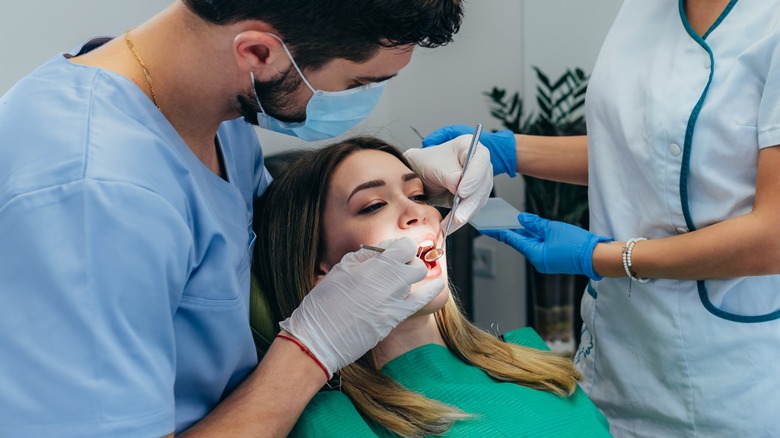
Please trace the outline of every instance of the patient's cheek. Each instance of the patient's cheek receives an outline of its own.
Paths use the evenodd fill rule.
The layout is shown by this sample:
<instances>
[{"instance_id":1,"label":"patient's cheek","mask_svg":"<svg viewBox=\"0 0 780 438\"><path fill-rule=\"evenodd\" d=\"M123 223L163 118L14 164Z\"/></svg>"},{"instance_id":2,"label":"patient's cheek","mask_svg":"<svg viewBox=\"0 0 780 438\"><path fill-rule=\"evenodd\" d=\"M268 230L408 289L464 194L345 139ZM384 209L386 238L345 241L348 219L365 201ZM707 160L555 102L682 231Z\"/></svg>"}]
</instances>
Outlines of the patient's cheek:
<instances>
[{"instance_id":1,"label":"patient's cheek","mask_svg":"<svg viewBox=\"0 0 780 438\"><path fill-rule=\"evenodd\" d=\"M449 287L445 286L441 293L435 297L432 301L424 306L419 311L414 314L415 316L419 316L432 314L443 308L449 299L450 297Z\"/></svg>"}]
</instances>

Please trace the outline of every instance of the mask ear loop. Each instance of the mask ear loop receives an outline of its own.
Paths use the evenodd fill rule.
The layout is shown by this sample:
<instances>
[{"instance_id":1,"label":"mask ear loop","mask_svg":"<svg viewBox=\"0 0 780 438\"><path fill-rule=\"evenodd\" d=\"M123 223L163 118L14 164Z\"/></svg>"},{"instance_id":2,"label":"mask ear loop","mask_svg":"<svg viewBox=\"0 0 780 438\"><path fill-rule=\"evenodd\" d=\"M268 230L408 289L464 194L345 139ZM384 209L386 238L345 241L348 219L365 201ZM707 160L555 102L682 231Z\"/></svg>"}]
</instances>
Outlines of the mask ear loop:
<instances>
[{"instance_id":1,"label":"mask ear loop","mask_svg":"<svg viewBox=\"0 0 780 438\"><path fill-rule=\"evenodd\" d=\"M259 107L261 112L264 114L267 114L264 109L259 99L255 86L255 80L254 75L252 71L250 71L250 74L251 86L255 100Z\"/></svg>"},{"instance_id":2,"label":"mask ear loop","mask_svg":"<svg viewBox=\"0 0 780 438\"><path fill-rule=\"evenodd\" d=\"M275 38L281 43L283 48L291 62L293 66L303 81L306 85L312 92L316 94L316 91L303 74L301 69L299 68L292 55L288 48L282 39L278 36L274 34L266 32L269 35Z\"/></svg>"}]
</instances>

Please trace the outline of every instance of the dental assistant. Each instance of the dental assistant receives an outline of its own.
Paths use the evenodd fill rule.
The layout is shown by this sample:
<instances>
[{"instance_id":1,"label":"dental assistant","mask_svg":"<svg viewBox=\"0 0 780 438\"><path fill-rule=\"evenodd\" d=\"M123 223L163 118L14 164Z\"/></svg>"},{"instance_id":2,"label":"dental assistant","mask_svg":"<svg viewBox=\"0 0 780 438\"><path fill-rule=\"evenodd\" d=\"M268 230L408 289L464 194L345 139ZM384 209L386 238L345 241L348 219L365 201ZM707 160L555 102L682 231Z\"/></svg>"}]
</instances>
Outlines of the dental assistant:
<instances>
[{"instance_id":1,"label":"dental assistant","mask_svg":"<svg viewBox=\"0 0 780 438\"><path fill-rule=\"evenodd\" d=\"M547 138L515 135L508 131L485 135L480 139L490 150L495 170L589 185L590 231L526 214L519 217L524 229L490 233L520 251L542 272L587 274L591 279L582 303L582 339L575 360L584 378L582 387L608 418L614 436L649 437L780 437L780 320L780 123L780 8L777 3L758 0L714 0L660 1L626 0L601 50L590 81L586 102L588 137ZM425 143L432 144L469 132L466 126L450 126L432 134Z\"/></svg>"},{"instance_id":2,"label":"dental assistant","mask_svg":"<svg viewBox=\"0 0 780 438\"><path fill-rule=\"evenodd\" d=\"M377 102L384 84L409 62L414 46L436 47L448 43L461 24L462 8L460 1L364 0L325 2L266 0L179 0L148 21L116 38L94 39L72 53L55 56L19 82L0 99L0 365L0 436L162 436L176 434L199 436L284 436L310 399L335 371L359 358L404 319L430 301L445 285L430 281L410 295L410 287L424 278L427 270L410 238L390 242L384 254L362 251L348 254L311 292L291 317L281 323L285 337L275 340L259 365L248 322L249 269L253 250L252 204L271 182L252 123L310 141L339 135L363 119ZM427 183L443 196L456 184L469 143L460 139L439 151L409 153ZM460 224L484 202L492 186L488 151L481 149L459 189L469 201L456 220Z\"/></svg>"}]
</instances>

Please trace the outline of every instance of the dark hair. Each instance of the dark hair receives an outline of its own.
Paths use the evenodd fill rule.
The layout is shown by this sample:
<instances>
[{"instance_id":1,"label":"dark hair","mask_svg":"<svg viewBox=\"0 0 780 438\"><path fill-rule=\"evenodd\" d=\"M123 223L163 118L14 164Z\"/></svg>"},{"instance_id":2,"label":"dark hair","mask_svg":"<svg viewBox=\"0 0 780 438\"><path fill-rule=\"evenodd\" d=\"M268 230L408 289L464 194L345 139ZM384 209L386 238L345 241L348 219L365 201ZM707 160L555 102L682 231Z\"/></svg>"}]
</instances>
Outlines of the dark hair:
<instances>
[{"instance_id":1,"label":"dark hair","mask_svg":"<svg viewBox=\"0 0 780 438\"><path fill-rule=\"evenodd\" d=\"M292 52L300 68L316 70L332 59L342 58L355 62L367 61L381 47L416 45L428 48L437 47L451 42L453 36L459 29L463 14L462 0L183 0L186 6L204 20L217 24L228 24L244 20L261 20L273 26Z\"/></svg>"}]
</instances>

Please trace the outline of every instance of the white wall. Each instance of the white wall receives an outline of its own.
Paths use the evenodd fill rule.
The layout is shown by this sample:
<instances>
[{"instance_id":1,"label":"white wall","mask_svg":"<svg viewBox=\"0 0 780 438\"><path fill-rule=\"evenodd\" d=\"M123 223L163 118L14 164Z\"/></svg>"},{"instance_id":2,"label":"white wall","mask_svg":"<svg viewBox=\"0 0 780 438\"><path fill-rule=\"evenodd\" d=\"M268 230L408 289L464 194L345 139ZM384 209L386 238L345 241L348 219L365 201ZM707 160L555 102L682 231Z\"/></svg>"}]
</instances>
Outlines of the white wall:
<instances>
[{"instance_id":1,"label":"white wall","mask_svg":"<svg viewBox=\"0 0 780 438\"><path fill-rule=\"evenodd\" d=\"M6 92L16 81L55 54L70 51L93 35L118 35L135 26L170 4L172 0L144 0L122 1L92 0L23 0L21 1L4 1L0 9L0 39L3 43L2 54L2 66L0 70L0 95Z\"/></svg>"},{"instance_id":2,"label":"white wall","mask_svg":"<svg viewBox=\"0 0 780 438\"><path fill-rule=\"evenodd\" d=\"M369 119L350 132L377 135L401 147L416 147L420 140L411 130L411 125L424 134L446 124L482 122L487 129L500 129L499 123L489 115L488 102L482 93L496 86L507 89L533 92L535 81L531 66L537 66L553 77L572 67L580 67L590 73L601 43L623 0L467 0L464 23L453 44L434 50L417 49L410 65L390 83L379 105ZM0 72L0 93L4 92L25 74L54 54L70 50L92 35L119 35L170 4L168 0L107 1L103 0L24 0L4 4L0 16L0 41L4 42ZM484 237L478 237L477 245L493 248L497 274L495 278L475 278L475 316L478 324L486 328L495 325L500 332L525 325L525 281L522 257L510 248ZM295 139L260 130L259 134L267 155L292 147L313 147ZM521 178L511 180L504 176L496 179L496 192L521 210L523 206ZM533 109L533 96L527 99L527 109Z\"/></svg>"}]
</instances>

